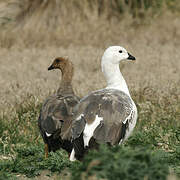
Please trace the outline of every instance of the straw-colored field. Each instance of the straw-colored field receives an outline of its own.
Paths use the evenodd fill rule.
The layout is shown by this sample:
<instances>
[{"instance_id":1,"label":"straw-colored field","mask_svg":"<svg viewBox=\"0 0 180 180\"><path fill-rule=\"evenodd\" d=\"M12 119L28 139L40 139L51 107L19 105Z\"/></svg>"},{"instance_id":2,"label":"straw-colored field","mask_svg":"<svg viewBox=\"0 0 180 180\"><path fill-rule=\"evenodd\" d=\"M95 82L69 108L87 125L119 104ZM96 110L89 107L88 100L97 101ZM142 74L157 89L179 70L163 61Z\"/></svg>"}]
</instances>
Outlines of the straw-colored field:
<instances>
[{"instance_id":1,"label":"straw-colored field","mask_svg":"<svg viewBox=\"0 0 180 180\"><path fill-rule=\"evenodd\" d=\"M104 14L99 17L97 13L96 3L92 11L85 2L84 10L82 14L72 4L62 1L62 6L58 10L58 0L54 6L55 1L40 6L41 1L32 1L31 8L28 10L28 3L21 3L17 0L0 1L0 22L1 26L0 35L0 95L1 99L0 104L1 124L8 129L0 129L0 136L1 149L0 154L4 154L5 145L7 148L7 154L13 151L13 141L18 141L14 144L27 144L19 140L11 140L10 128L13 123L18 121L18 109L24 107L30 107L26 104L33 101L34 107L39 106L48 95L54 92L58 87L61 76L59 71L48 71L46 70L56 56L68 56L73 62L75 69L73 84L76 93L82 97L91 91L105 87L106 83L101 71L100 62L102 54L107 47L113 45L120 45L126 48L138 60L134 63L128 62L123 62L120 67L129 87L130 91L138 106L140 112L137 131L147 128L158 120L159 124L163 126L158 134L162 137L158 139L162 144L157 147L167 151L174 151L173 143L178 144L177 140L167 139L171 136L169 128L165 133L164 128L169 125L169 121L173 119L171 125L175 128L180 127L179 121L180 119L180 33L180 14L164 10L161 15L154 16L150 19L151 11L142 17L133 19L127 12L122 15L115 15L107 19L110 13L105 5ZM17 126L18 133L28 139L28 133L32 133L30 137L30 141L37 140L41 141L36 125L36 119L38 115L39 108L35 114L35 118L32 125L31 120L28 115L25 120L29 124L24 126ZM31 128L36 130L31 131Z\"/></svg>"},{"instance_id":2,"label":"straw-colored field","mask_svg":"<svg viewBox=\"0 0 180 180\"><path fill-rule=\"evenodd\" d=\"M112 29L112 34L107 33L107 38L99 39L98 26L97 29L97 34L89 29L87 36L87 40L82 40L82 44L79 43L80 39L79 38L77 45L74 41L72 44L66 45L66 36L61 44L54 46L46 40L46 45L42 47L37 46L35 41L27 47L20 43L14 43L11 48L1 48L0 54L1 58L0 75L0 79L1 109L9 109L9 106L13 107L15 102L20 102L26 95L33 94L40 100L44 99L47 95L58 87L60 79L60 72L48 72L47 68L56 56L67 56L72 60L75 67L75 72L73 84L76 92L81 96L82 96L93 90L104 87L106 84L102 73L101 72L100 62L104 49L111 45L122 45L138 59L135 63L125 62L120 65L124 76L129 86L131 92L143 88L147 86L156 90L157 93L164 94L168 94L172 88L179 90L178 84L180 81L180 50L180 24L179 17L175 17L172 15L161 17L150 25L134 28L132 24L129 28L121 28L121 22L112 24L111 27L103 26L106 28ZM21 32L16 34L15 39L20 40L23 35ZM93 35L95 39L95 44L91 39L88 45L88 37ZM69 38L73 39L76 32L73 31ZM106 34L106 30L100 29L100 32ZM26 40L29 37L22 37ZM41 41L37 43L40 45Z\"/></svg>"}]
</instances>

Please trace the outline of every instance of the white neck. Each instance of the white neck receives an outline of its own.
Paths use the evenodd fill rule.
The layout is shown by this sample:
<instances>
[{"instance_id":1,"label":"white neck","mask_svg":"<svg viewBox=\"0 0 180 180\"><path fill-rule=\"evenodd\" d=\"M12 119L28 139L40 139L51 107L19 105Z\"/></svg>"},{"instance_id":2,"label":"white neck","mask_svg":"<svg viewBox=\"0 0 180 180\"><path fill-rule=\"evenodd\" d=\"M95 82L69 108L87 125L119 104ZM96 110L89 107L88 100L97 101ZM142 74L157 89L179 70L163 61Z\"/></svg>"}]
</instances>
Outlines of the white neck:
<instances>
[{"instance_id":1,"label":"white neck","mask_svg":"<svg viewBox=\"0 0 180 180\"><path fill-rule=\"evenodd\" d=\"M110 62L103 62L102 60L101 67L102 67L102 71L104 74L107 82L107 86L106 89L116 89L122 91L127 94L131 98L126 82L123 77L121 73L119 68L119 64L113 64Z\"/></svg>"}]
</instances>

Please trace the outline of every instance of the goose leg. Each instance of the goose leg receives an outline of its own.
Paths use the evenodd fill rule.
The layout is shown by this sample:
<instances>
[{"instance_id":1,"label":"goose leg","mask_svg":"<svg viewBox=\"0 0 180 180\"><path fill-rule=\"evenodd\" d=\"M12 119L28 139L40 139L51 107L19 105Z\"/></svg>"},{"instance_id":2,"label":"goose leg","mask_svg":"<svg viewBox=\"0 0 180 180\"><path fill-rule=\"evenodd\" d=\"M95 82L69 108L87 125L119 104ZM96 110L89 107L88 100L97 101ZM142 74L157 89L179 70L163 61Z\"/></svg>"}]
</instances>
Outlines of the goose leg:
<instances>
[{"instance_id":1,"label":"goose leg","mask_svg":"<svg viewBox=\"0 0 180 180\"><path fill-rule=\"evenodd\" d=\"M45 144L45 159L48 158L48 144Z\"/></svg>"}]
</instances>

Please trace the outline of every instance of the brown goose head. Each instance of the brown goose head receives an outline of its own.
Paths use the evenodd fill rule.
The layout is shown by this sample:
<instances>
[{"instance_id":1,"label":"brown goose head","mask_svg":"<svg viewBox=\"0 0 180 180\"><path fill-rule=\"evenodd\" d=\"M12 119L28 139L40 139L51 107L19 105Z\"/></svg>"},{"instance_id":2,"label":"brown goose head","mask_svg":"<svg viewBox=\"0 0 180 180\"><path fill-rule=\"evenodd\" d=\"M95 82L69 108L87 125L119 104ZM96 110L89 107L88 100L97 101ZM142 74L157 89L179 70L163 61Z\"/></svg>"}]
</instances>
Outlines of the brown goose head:
<instances>
[{"instance_id":1,"label":"brown goose head","mask_svg":"<svg viewBox=\"0 0 180 180\"><path fill-rule=\"evenodd\" d=\"M59 69L63 72L67 67L68 65L68 67L72 65L71 64L69 60L68 59L68 58L61 57L57 57L49 67L48 70Z\"/></svg>"}]
</instances>

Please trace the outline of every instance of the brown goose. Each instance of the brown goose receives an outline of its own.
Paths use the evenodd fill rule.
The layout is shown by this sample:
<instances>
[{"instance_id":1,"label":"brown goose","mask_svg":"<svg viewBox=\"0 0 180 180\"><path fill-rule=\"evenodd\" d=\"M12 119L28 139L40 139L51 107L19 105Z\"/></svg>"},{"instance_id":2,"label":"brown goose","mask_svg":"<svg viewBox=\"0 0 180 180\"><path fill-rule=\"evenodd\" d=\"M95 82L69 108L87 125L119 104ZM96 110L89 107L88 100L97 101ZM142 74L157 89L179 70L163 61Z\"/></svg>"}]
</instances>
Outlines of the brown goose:
<instances>
[{"instance_id":1,"label":"brown goose","mask_svg":"<svg viewBox=\"0 0 180 180\"><path fill-rule=\"evenodd\" d=\"M48 152L52 151L56 152L55 151L61 148L65 149L68 153L70 153L72 149L71 136L71 131L70 131L72 120L73 115L73 111L72 111L75 105L79 102L79 98L75 95L72 87L73 67L73 65L71 61L66 58L60 57L54 60L52 64L48 69L49 70L56 69L60 69L62 73L62 78L61 80L59 90L58 88L57 93L47 98L43 105L42 106L39 117L38 122L39 129L45 144L45 155L46 159L48 156Z\"/></svg>"},{"instance_id":2,"label":"brown goose","mask_svg":"<svg viewBox=\"0 0 180 180\"><path fill-rule=\"evenodd\" d=\"M127 60L132 61L136 59L126 51L123 47L117 46L112 46L105 50L105 51L101 61L102 72L104 73L107 83L107 87L103 89L96 91L92 92L88 95L80 100L79 104L76 106L75 111L74 119L72 125L72 135L73 149L70 156L70 160L73 161L77 159L80 160L83 158L84 154L88 149L93 148L97 148L99 144L106 144L113 145L120 144L128 138L132 132L135 126L137 118L137 109L135 104L131 97L126 83L120 71L119 66L119 62L122 60Z\"/></svg>"}]
</instances>

